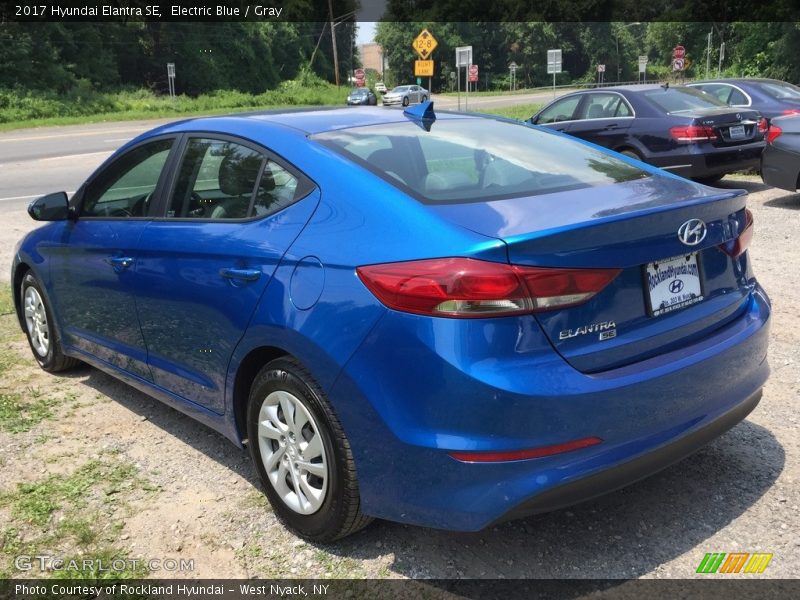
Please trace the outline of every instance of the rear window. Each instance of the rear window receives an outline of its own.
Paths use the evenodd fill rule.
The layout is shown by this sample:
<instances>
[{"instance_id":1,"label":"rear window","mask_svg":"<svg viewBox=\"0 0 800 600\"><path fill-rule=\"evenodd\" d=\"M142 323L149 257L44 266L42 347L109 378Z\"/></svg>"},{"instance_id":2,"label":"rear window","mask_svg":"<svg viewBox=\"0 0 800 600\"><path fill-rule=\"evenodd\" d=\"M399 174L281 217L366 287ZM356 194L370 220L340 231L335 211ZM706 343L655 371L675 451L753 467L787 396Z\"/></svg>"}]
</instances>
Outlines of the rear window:
<instances>
[{"instance_id":1,"label":"rear window","mask_svg":"<svg viewBox=\"0 0 800 600\"><path fill-rule=\"evenodd\" d=\"M435 120L429 130L414 121L338 130L315 135L314 139L368 168L421 201L440 204L482 201L543 194L566 190L594 187L647 177L648 173L577 141L521 124L478 118Z\"/></svg>"},{"instance_id":2,"label":"rear window","mask_svg":"<svg viewBox=\"0 0 800 600\"><path fill-rule=\"evenodd\" d=\"M705 109L728 106L727 104L721 101L712 95L696 89L683 87L674 87L672 88L651 90L642 92L644 96L668 113L675 113L686 112L699 109Z\"/></svg>"},{"instance_id":3,"label":"rear window","mask_svg":"<svg viewBox=\"0 0 800 600\"><path fill-rule=\"evenodd\" d=\"M768 95L773 98L778 100L787 99L800 100L800 88L791 84L783 82L760 83L761 89Z\"/></svg>"}]
</instances>

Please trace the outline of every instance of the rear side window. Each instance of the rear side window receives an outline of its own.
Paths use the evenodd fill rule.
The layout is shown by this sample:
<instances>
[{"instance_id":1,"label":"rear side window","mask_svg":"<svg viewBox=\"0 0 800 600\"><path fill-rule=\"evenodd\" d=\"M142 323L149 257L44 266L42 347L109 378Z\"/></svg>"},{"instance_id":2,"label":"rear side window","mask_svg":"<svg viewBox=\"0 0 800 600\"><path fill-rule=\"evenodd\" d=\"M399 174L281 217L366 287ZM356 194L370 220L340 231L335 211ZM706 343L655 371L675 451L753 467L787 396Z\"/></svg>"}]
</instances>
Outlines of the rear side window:
<instances>
[{"instance_id":1,"label":"rear side window","mask_svg":"<svg viewBox=\"0 0 800 600\"><path fill-rule=\"evenodd\" d=\"M235 142L203 138L191 138L188 143L182 159L168 207L167 217L177 218L228 219L242 219L269 214L287 206L295 199L298 189L298 178L257 150Z\"/></svg>"},{"instance_id":2,"label":"rear side window","mask_svg":"<svg viewBox=\"0 0 800 600\"><path fill-rule=\"evenodd\" d=\"M642 92L645 97L662 109L667 113L677 113L690 111L700 109L704 109L727 106L727 103L721 101L711 94L700 91L692 88L682 87L675 87L673 88L663 88Z\"/></svg>"},{"instance_id":3,"label":"rear side window","mask_svg":"<svg viewBox=\"0 0 800 600\"><path fill-rule=\"evenodd\" d=\"M627 117L634 115L628 104L621 95L612 93L594 93L588 95L587 100L581 111L580 119L597 119Z\"/></svg>"},{"instance_id":4,"label":"rear side window","mask_svg":"<svg viewBox=\"0 0 800 600\"><path fill-rule=\"evenodd\" d=\"M481 118L459 118L434 121L428 130L413 122L387 124L332 131L316 135L314 139L366 167L422 202L448 204L526 196L605 185L647 177L648 173L577 141L520 124ZM368 155L353 151L367 149L373 140L381 140L380 145L391 144L391 149L380 148Z\"/></svg>"},{"instance_id":5,"label":"rear side window","mask_svg":"<svg viewBox=\"0 0 800 600\"><path fill-rule=\"evenodd\" d=\"M760 86L764 93L775 99L792 99L796 100L800 99L800 88L791 84L783 82L769 82L767 83L761 83Z\"/></svg>"}]
</instances>

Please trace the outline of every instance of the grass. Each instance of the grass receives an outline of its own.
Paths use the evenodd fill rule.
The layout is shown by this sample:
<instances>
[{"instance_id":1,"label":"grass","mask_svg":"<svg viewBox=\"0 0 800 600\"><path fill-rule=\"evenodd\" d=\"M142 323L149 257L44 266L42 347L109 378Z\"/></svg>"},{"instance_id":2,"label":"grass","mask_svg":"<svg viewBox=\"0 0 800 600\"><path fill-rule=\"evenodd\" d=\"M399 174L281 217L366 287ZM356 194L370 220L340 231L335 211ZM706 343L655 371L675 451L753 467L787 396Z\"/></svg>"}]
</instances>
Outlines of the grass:
<instances>
[{"instance_id":1,"label":"grass","mask_svg":"<svg viewBox=\"0 0 800 600\"><path fill-rule=\"evenodd\" d=\"M499 115L524 121L528 119L542 108L543 104L521 104L517 105L497 108L483 109L480 112Z\"/></svg>"},{"instance_id":2,"label":"grass","mask_svg":"<svg viewBox=\"0 0 800 600\"><path fill-rule=\"evenodd\" d=\"M297 106L343 105L350 88L346 86L337 87L310 74L304 74L294 80L282 82L277 89L254 94L231 90L221 90L195 97L180 95L173 99L155 94L146 89L104 93L93 91L90 87L82 86L65 95L15 90L0 90L0 131L23 128L111 121L137 120L219 114L244 111Z\"/></svg>"},{"instance_id":3,"label":"grass","mask_svg":"<svg viewBox=\"0 0 800 600\"><path fill-rule=\"evenodd\" d=\"M48 399L42 398L26 401L19 393L0 393L0 431L15 433L27 432L43 420L52 416L50 408L51 403Z\"/></svg>"}]
</instances>

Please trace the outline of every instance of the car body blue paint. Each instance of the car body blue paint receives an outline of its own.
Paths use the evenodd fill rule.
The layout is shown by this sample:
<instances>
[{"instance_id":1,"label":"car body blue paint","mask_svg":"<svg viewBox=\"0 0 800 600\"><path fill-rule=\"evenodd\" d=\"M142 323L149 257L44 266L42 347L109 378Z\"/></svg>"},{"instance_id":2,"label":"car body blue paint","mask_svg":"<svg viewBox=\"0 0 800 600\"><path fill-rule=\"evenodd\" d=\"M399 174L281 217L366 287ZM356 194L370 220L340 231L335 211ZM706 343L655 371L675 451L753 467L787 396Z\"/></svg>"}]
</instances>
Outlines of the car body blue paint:
<instances>
[{"instance_id":1,"label":"car body blue paint","mask_svg":"<svg viewBox=\"0 0 800 600\"><path fill-rule=\"evenodd\" d=\"M364 512L382 518L459 530L479 530L537 494L617 466L691 434L751 397L766 381L769 302L753 276L747 254L732 259L716 247L731 240L744 222L744 193L714 190L637 163L651 176L631 182L537 197L448 205L426 205L309 136L323 131L409 121L399 110L345 109L325 111L191 120L159 127L120 149L110 161L131 146L156 135L224 133L258 143L304 173L315 185L309 195L270 217L243 222L181 222L165 219L70 221L49 223L29 234L19 248L13 269L26 265L43 282L63 335L65 350L218 430L239 445L245 435L237 425L234 388L240 364L261 348L277 348L300 359L328 395L354 450ZM363 286L354 269L361 265L451 256L533 265L624 268L620 276L593 304L540 315L460 320L406 314L387 309ZM699 249L710 293L707 301L657 319L644 314L639 268L645 263L684 252L674 233L688 214L707 219L710 234ZM450 457L447 451L505 451L557 444L590 435L604 439L600 445L542 459L483 464L462 463ZM627 325L612 342L554 340L559 330L610 316ZM102 251L89 243L73 244L76 228L103 230L112 239ZM257 269L259 279L234 285L217 274L223 266ZM115 272L106 258L127 253L136 261L132 272ZM441 112L436 120L479 118ZM131 309L114 313L113 302Z\"/></svg>"}]
</instances>

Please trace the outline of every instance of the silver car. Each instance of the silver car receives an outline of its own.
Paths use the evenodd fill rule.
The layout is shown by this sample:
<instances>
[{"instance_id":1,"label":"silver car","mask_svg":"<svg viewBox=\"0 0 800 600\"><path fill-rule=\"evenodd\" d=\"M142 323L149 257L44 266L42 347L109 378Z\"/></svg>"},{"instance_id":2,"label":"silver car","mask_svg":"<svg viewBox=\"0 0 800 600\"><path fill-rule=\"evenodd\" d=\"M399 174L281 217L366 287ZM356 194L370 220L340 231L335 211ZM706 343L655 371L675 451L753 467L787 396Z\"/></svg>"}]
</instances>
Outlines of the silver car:
<instances>
[{"instance_id":1,"label":"silver car","mask_svg":"<svg viewBox=\"0 0 800 600\"><path fill-rule=\"evenodd\" d=\"M412 103L418 103L427 101L429 97L429 92L425 89L417 85L405 85L396 87L383 96L383 106L397 105L407 106Z\"/></svg>"}]
</instances>

